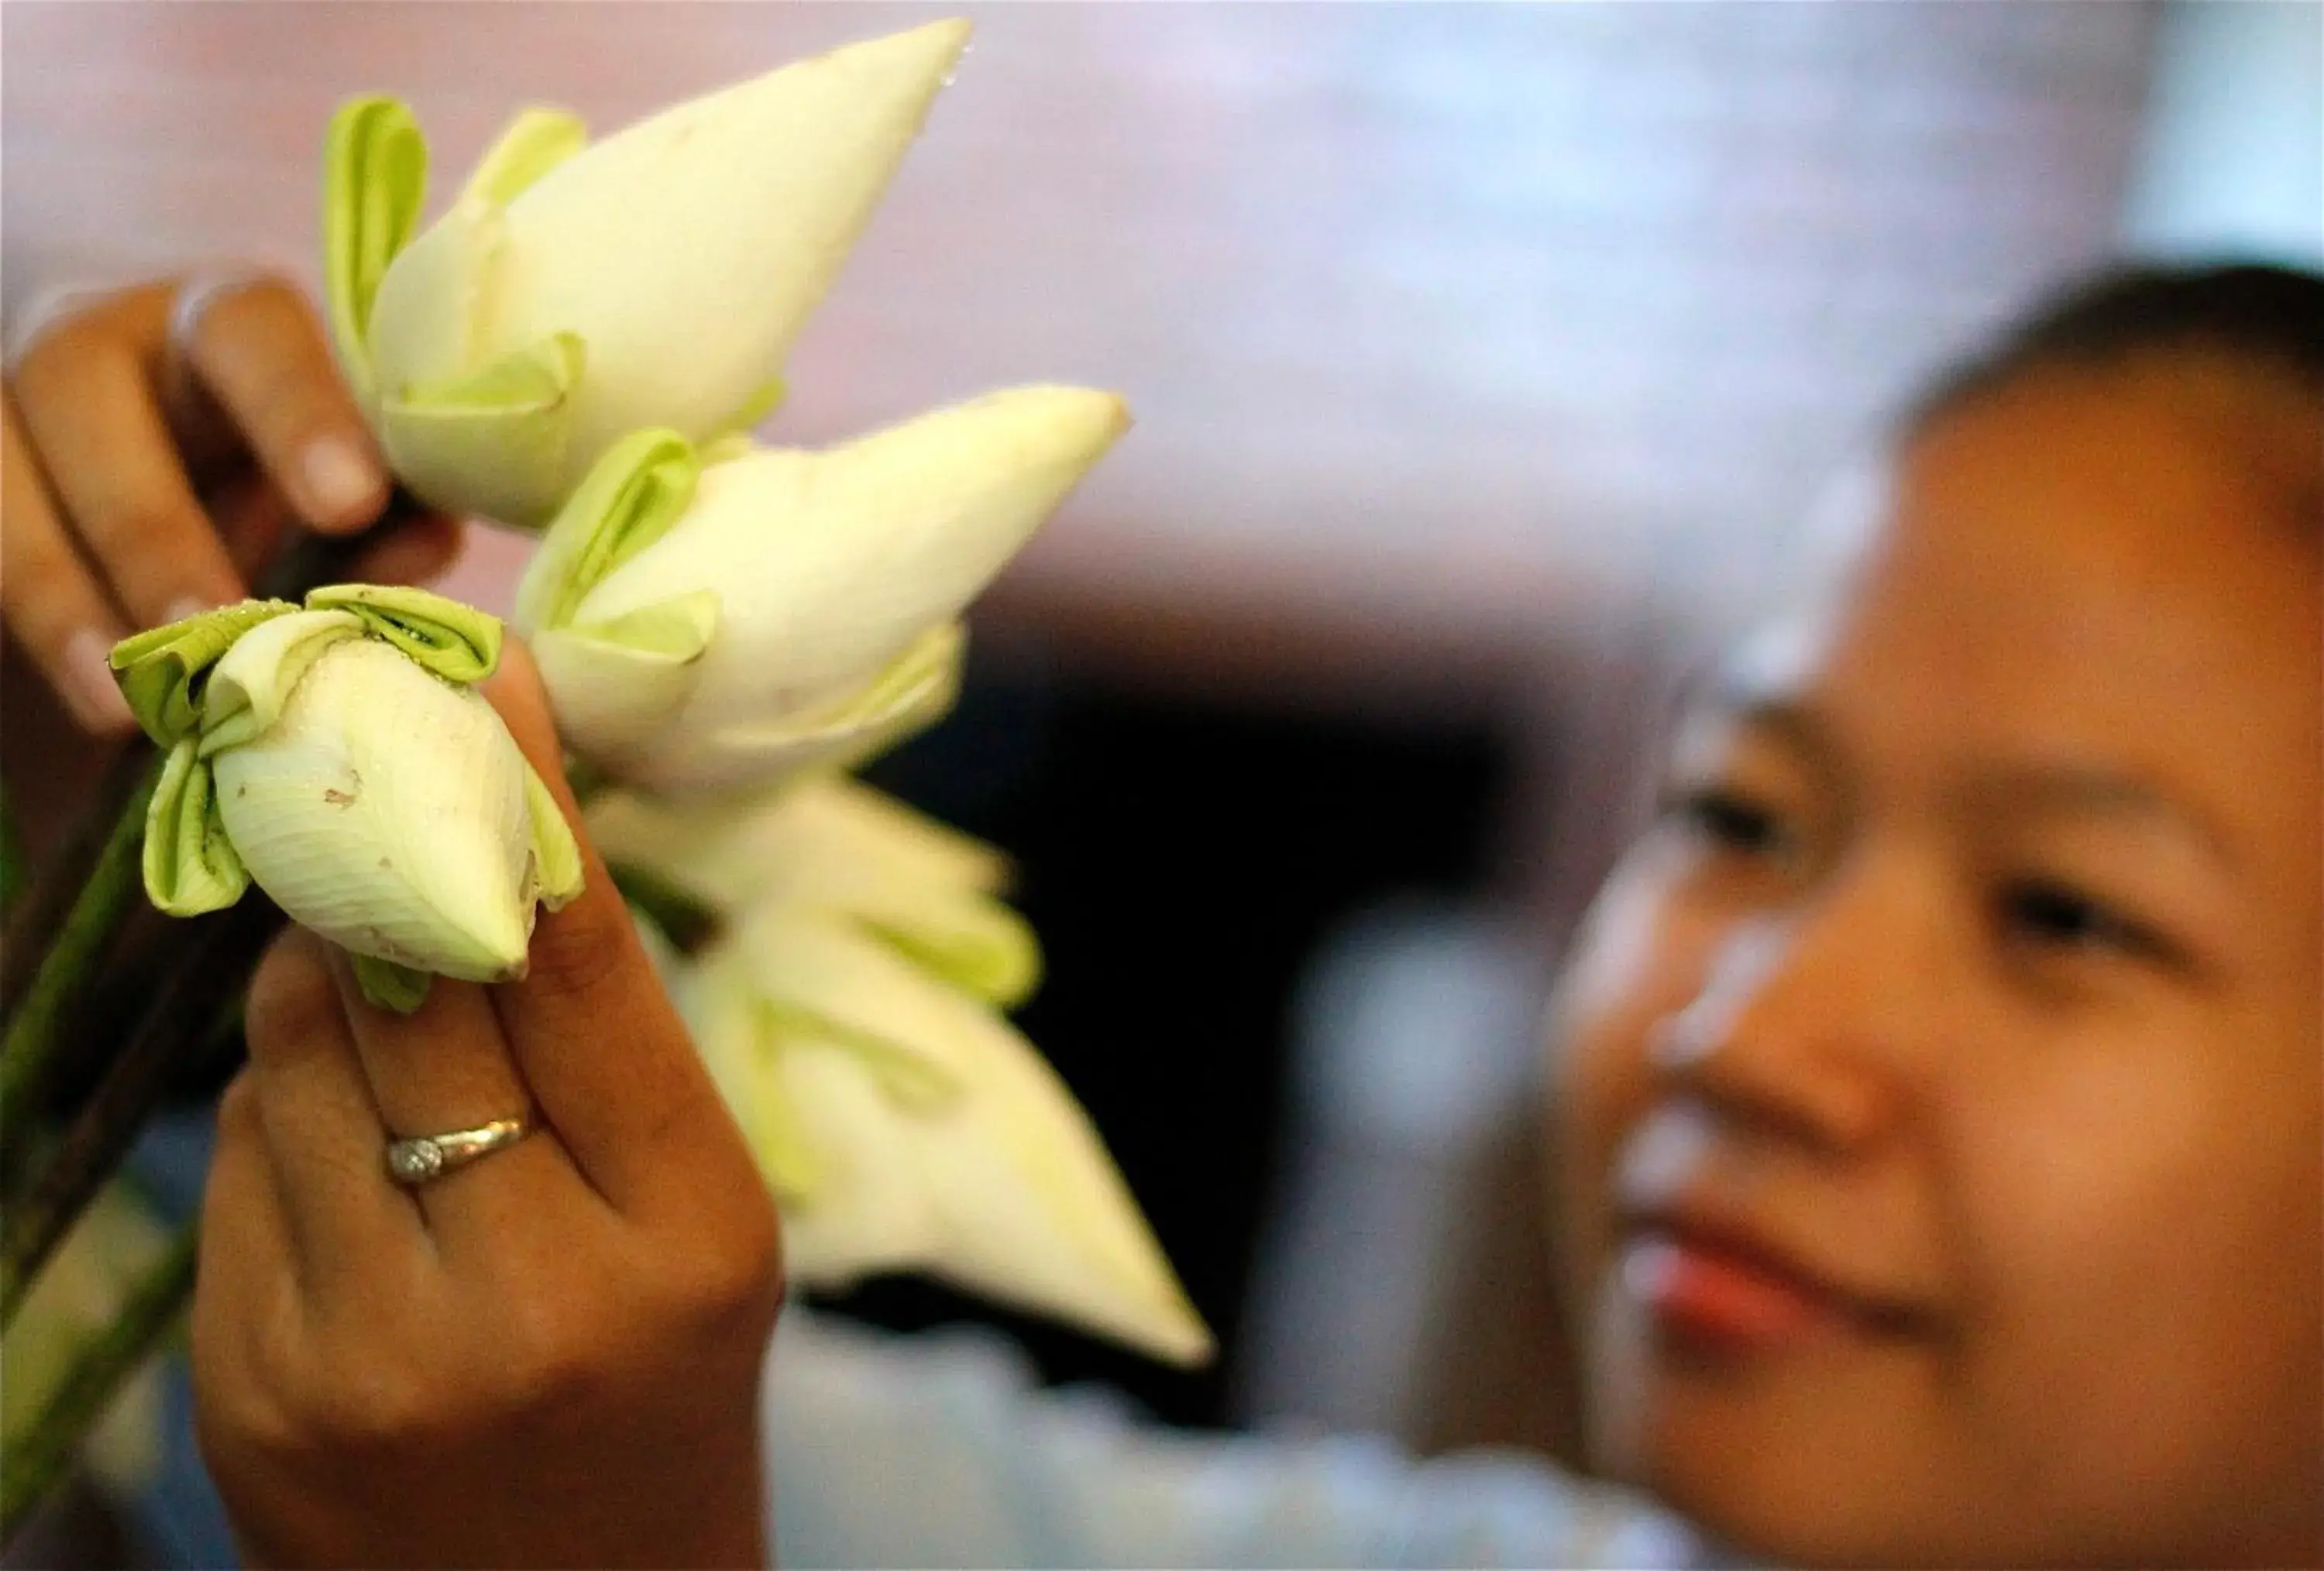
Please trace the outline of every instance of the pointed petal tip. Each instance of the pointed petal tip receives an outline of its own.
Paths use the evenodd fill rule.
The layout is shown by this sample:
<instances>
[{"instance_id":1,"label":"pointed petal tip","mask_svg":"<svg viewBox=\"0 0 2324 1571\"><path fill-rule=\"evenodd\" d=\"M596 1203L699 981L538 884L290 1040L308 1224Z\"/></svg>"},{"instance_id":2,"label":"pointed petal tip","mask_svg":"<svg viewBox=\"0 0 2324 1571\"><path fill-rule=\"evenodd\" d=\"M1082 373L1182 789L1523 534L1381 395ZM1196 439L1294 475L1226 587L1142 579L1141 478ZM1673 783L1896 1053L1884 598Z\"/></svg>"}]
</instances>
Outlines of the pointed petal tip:
<instances>
[{"instance_id":1,"label":"pointed petal tip","mask_svg":"<svg viewBox=\"0 0 2324 1571\"><path fill-rule=\"evenodd\" d=\"M855 45L865 51L892 52L899 56L917 52L945 60L947 69L966 49L973 31L973 23L966 17L950 17L937 20Z\"/></svg>"},{"instance_id":2,"label":"pointed petal tip","mask_svg":"<svg viewBox=\"0 0 2324 1571\"><path fill-rule=\"evenodd\" d=\"M868 79L907 90L925 106L943 86L948 85L973 32L973 23L964 17L941 19L886 34L840 44L820 53L764 71L743 88L764 86L771 91L788 91L788 84L779 88L776 81L799 70L840 66Z\"/></svg>"},{"instance_id":3,"label":"pointed petal tip","mask_svg":"<svg viewBox=\"0 0 2324 1571\"><path fill-rule=\"evenodd\" d=\"M1135 421L1127 401L1119 392L1065 384L1041 384L1017 390L1015 395L1046 403L1053 418L1062 422L1070 420L1110 442L1127 431Z\"/></svg>"},{"instance_id":4,"label":"pointed petal tip","mask_svg":"<svg viewBox=\"0 0 2324 1571\"><path fill-rule=\"evenodd\" d=\"M1214 1335L1194 1311L1188 1308L1183 1323L1162 1328L1144 1347L1160 1361L1178 1369L1204 1368L1215 1361L1219 1350Z\"/></svg>"}]
</instances>

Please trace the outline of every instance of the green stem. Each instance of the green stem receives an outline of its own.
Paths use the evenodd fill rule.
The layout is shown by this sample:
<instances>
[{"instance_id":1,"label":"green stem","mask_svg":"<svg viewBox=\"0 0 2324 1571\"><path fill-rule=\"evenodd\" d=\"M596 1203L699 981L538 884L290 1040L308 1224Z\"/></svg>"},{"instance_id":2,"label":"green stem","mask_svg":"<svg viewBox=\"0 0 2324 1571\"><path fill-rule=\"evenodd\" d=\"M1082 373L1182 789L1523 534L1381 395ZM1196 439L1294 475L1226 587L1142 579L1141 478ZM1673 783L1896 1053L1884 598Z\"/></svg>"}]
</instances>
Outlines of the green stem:
<instances>
[{"instance_id":1,"label":"green stem","mask_svg":"<svg viewBox=\"0 0 2324 1571\"><path fill-rule=\"evenodd\" d=\"M160 773L161 761L155 757L123 806L85 883L65 913L0 1041L0 1157L13 1167L31 1133L45 1091L51 1083L60 1045L70 1037L96 975L97 962L127 914L142 898L142 852L147 807Z\"/></svg>"},{"instance_id":2,"label":"green stem","mask_svg":"<svg viewBox=\"0 0 2324 1571\"><path fill-rule=\"evenodd\" d=\"M0 1331L12 1325L41 1269L132 1148L152 1108L196 1058L206 1063L237 1046L241 984L281 919L270 903L255 897L244 905L203 922L171 961L169 972L128 1038L110 1059L101 1080L40 1169L28 1193L0 1213Z\"/></svg>"},{"instance_id":3,"label":"green stem","mask_svg":"<svg viewBox=\"0 0 2324 1571\"><path fill-rule=\"evenodd\" d=\"M725 919L719 910L658 873L634 863L616 862L609 865L610 877L625 901L651 919L676 949L687 956L698 952L722 932Z\"/></svg>"},{"instance_id":4,"label":"green stem","mask_svg":"<svg viewBox=\"0 0 2324 1571\"><path fill-rule=\"evenodd\" d=\"M123 1384L142 1367L180 1317L193 1289L198 1250L197 1226L189 1222L176 1234L163 1256L138 1280L119 1316L78 1354L57 1390L22 1433L0 1437L0 1542L5 1542L70 1470L82 1441L106 1412Z\"/></svg>"}]
</instances>

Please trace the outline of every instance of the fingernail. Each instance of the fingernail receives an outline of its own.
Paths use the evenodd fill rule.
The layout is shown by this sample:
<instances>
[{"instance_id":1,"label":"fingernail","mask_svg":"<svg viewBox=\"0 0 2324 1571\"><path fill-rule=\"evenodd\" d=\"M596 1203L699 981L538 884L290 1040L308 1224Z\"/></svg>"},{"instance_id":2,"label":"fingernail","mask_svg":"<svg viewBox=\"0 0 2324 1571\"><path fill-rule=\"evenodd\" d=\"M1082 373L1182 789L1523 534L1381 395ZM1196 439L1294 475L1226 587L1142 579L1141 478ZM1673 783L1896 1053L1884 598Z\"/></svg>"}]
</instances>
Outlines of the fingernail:
<instances>
[{"instance_id":1,"label":"fingernail","mask_svg":"<svg viewBox=\"0 0 2324 1571\"><path fill-rule=\"evenodd\" d=\"M376 466L345 438L326 437L310 443L302 457L302 475L315 522L339 521L360 515L379 496L383 481Z\"/></svg>"},{"instance_id":2,"label":"fingernail","mask_svg":"<svg viewBox=\"0 0 2324 1571\"><path fill-rule=\"evenodd\" d=\"M61 696L83 728L95 733L118 732L134 725L134 718L114 679L108 659L113 641L96 629L84 629L71 635L65 648Z\"/></svg>"},{"instance_id":3,"label":"fingernail","mask_svg":"<svg viewBox=\"0 0 2324 1571\"><path fill-rule=\"evenodd\" d=\"M216 608L215 602L189 595L179 596L169 605L162 618L163 624L173 624L198 616Z\"/></svg>"}]
</instances>

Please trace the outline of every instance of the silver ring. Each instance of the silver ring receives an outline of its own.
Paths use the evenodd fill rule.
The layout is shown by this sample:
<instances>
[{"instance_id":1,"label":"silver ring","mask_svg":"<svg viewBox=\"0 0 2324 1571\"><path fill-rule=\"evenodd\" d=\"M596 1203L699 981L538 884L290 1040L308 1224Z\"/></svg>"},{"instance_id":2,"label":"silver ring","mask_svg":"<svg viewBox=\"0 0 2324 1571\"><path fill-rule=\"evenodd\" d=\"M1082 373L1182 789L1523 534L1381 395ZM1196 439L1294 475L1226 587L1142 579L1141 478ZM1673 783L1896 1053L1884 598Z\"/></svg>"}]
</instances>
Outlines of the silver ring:
<instances>
[{"instance_id":1,"label":"silver ring","mask_svg":"<svg viewBox=\"0 0 2324 1571\"><path fill-rule=\"evenodd\" d=\"M522 1117L499 1119L473 1128L436 1135L393 1140L386 1149L386 1162L391 1179L406 1188L416 1188L468 1165L494 1151L517 1143L531 1132L531 1123Z\"/></svg>"}]
</instances>

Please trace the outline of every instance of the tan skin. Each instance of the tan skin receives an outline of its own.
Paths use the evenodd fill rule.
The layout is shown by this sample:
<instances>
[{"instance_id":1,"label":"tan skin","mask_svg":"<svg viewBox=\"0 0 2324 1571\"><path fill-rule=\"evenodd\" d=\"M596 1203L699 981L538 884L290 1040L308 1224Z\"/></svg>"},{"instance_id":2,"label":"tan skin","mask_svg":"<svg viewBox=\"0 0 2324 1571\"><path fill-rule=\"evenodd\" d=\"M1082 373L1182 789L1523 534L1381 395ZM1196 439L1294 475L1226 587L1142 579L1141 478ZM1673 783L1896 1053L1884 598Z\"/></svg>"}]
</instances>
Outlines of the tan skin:
<instances>
[{"instance_id":1,"label":"tan skin","mask_svg":"<svg viewBox=\"0 0 2324 1571\"><path fill-rule=\"evenodd\" d=\"M2319 499L2324 499L2324 409L2291 383L2187 354L2024 374L1939 418L1896 455L1888 502L1857 568L1697 702L1669 765L1668 807L1609 883L1559 1003L1563 1217L1576 1308L1593 1327L1594 1423L1602 1460L1749 1551L1790 1563L2315 1565L2324 1558L2324 975ZM1797 1338L1723 1340L1667 1307L1665 1242L1741 1238L1834 1291L1834 1311Z\"/></svg>"},{"instance_id":2,"label":"tan skin","mask_svg":"<svg viewBox=\"0 0 2324 1571\"><path fill-rule=\"evenodd\" d=\"M303 933L289 933L268 954L247 1000L250 1062L226 1095L205 1209L192 1332L198 1437L253 1565L743 1566L766 1562L756 1377L781 1293L779 1234L770 1196L651 969L603 867L586 846L587 892L536 929L528 978L493 989L439 981L421 1012L401 1020L363 1003L342 959ZM87 309L41 336L9 384L0 587L12 641L8 787L82 779L129 723L86 667L89 651L196 602L237 599L292 522L343 533L373 522L388 485L309 307L288 287L269 283L218 298L184 344L171 343L169 286L135 291ZM464 1128L532 1105L543 1132L412 1196L389 1183L382 1160L388 1135ZM562 790L558 746L529 658L512 643L490 693L543 777ZM373 582L419 579L442 568L457 541L449 520L420 519L380 539L357 570ZM368 480L321 495L307 459L319 439L355 455Z\"/></svg>"}]
</instances>

